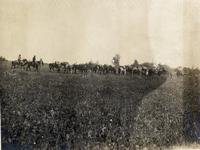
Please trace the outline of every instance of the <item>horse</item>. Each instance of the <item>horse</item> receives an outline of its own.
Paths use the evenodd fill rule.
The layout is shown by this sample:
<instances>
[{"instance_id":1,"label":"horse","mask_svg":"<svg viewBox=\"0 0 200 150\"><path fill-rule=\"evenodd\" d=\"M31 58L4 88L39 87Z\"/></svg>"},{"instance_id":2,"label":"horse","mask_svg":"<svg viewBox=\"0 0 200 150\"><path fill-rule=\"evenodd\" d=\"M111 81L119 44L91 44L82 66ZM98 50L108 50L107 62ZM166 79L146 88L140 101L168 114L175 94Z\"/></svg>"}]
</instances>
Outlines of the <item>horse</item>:
<instances>
[{"instance_id":1,"label":"horse","mask_svg":"<svg viewBox=\"0 0 200 150\"><path fill-rule=\"evenodd\" d=\"M132 73L132 69L134 68L130 65L125 65L126 73L127 75L131 75Z\"/></svg>"},{"instance_id":2,"label":"horse","mask_svg":"<svg viewBox=\"0 0 200 150\"><path fill-rule=\"evenodd\" d=\"M157 70L157 75L158 75L161 76L159 75L170 73L163 67L159 67Z\"/></svg>"},{"instance_id":3,"label":"horse","mask_svg":"<svg viewBox=\"0 0 200 150\"><path fill-rule=\"evenodd\" d=\"M78 71L79 69L80 73L87 74L89 69L88 68L87 64L79 64L78 67Z\"/></svg>"},{"instance_id":4,"label":"horse","mask_svg":"<svg viewBox=\"0 0 200 150\"><path fill-rule=\"evenodd\" d=\"M149 70L146 66L142 66L141 71L141 75L146 76L150 75L149 74Z\"/></svg>"},{"instance_id":5,"label":"horse","mask_svg":"<svg viewBox=\"0 0 200 150\"><path fill-rule=\"evenodd\" d=\"M30 61L28 61L24 64L27 65L26 70L29 71L27 70L31 71L31 66L33 68L38 72L42 64L43 65L44 65L43 60L42 62L42 58L40 61L34 61L36 62Z\"/></svg>"},{"instance_id":6,"label":"horse","mask_svg":"<svg viewBox=\"0 0 200 150\"><path fill-rule=\"evenodd\" d=\"M100 66L98 65L94 65L92 68L92 72L95 73L99 73L99 70Z\"/></svg>"},{"instance_id":7,"label":"horse","mask_svg":"<svg viewBox=\"0 0 200 150\"><path fill-rule=\"evenodd\" d=\"M54 62L56 63L49 63L49 70L52 71L56 71L53 69L57 69L58 72L60 72L61 67L58 63Z\"/></svg>"},{"instance_id":8,"label":"horse","mask_svg":"<svg viewBox=\"0 0 200 150\"><path fill-rule=\"evenodd\" d=\"M22 63L21 61L15 60L16 61L12 61L11 64L11 68L14 69L20 67L21 67Z\"/></svg>"},{"instance_id":9,"label":"horse","mask_svg":"<svg viewBox=\"0 0 200 150\"><path fill-rule=\"evenodd\" d=\"M141 75L142 68L138 67L133 67L132 66L131 71L132 76L135 75Z\"/></svg>"},{"instance_id":10,"label":"horse","mask_svg":"<svg viewBox=\"0 0 200 150\"><path fill-rule=\"evenodd\" d=\"M21 61L16 60L11 62L11 69L14 69L19 67L23 68L21 67L25 66L25 64L27 61L27 59L24 59Z\"/></svg>"},{"instance_id":11,"label":"horse","mask_svg":"<svg viewBox=\"0 0 200 150\"><path fill-rule=\"evenodd\" d=\"M21 63L18 61L16 60L11 62L11 66L12 70L14 68L16 68L16 66L20 66Z\"/></svg>"},{"instance_id":12,"label":"horse","mask_svg":"<svg viewBox=\"0 0 200 150\"><path fill-rule=\"evenodd\" d=\"M74 64L70 66L70 70L71 74L76 74L78 71L78 65L76 64Z\"/></svg>"},{"instance_id":13,"label":"horse","mask_svg":"<svg viewBox=\"0 0 200 150\"><path fill-rule=\"evenodd\" d=\"M176 76L178 77L183 76L183 74L182 70L178 69L174 70L176 71Z\"/></svg>"},{"instance_id":14,"label":"horse","mask_svg":"<svg viewBox=\"0 0 200 150\"><path fill-rule=\"evenodd\" d=\"M65 74L65 72L69 73L70 71L70 66L68 62L62 62L60 65L60 69L63 68L64 72Z\"/></svg>"},{"instance_id":15,"label":"horse","mask_svg":"<svg viewBox=\"0 0 200 150\"><path fill-rule=\"evenodd\" d=\"M120 76L121 75L126 75L126 68L124 66L120 66L119 69Z\"/></svg>"}]
</instances>

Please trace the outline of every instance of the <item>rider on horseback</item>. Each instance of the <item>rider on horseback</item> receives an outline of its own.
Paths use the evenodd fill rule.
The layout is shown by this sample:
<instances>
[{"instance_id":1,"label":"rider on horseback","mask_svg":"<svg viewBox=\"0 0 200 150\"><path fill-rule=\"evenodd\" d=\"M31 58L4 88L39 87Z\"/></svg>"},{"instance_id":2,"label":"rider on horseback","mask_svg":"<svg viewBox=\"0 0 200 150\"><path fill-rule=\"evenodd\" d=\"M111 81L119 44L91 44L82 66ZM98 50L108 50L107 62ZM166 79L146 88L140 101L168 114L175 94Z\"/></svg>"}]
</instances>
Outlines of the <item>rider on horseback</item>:
<instances>
[{"instance_id":1,"label":"rider on horseback","mask_svg":"<svg viewBox=\"0 0 200 150\"><path fill-rule=\"evenodd\" d=\"M35 54L32 60L33 64L37 63L36 62L36 57Z\"/></svg>"},{"instance_id":2,"label":"rider on horseback","mask_svg":"<svg viewBox=\"0 0 200 150\"><path fill-rule=\"evenodd\" d=\"M21 61L21 54L19 54L18 58L18 62L20 65Z\"/></svg>"}]
</instances>

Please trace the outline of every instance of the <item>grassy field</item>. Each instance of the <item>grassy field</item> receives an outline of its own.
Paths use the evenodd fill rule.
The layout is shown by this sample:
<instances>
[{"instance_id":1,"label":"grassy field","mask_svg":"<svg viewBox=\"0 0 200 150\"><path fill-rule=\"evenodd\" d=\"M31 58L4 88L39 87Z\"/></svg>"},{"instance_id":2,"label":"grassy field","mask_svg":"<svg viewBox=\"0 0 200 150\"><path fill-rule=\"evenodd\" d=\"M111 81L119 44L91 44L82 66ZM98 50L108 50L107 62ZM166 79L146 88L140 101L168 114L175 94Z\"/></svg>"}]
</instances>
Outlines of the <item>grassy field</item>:
<instances>
[{"instance_id":1,"label":"grassy field","mask_svg":"<svg viewBox=\"0 0 200 150\"><path fill-rule=\"evenodd\" d=\"M51 73L46 70L41 70L41 72L29 72L18 70L13 71L5 67L1 67L0 90L1 104L2 142L6 147L10 144L21 147L39 149L121 149L136 149L139 147L152 146L168 146L182 142L184 137L183 130L184 112L187 100L183 98L184 94L188 95L190 79L180 78L167 79L167 76L160 76L144 77L136 76L132 77L128 76L106 75L88 74L87 76L58 73ZM198 88L195 94L198 95ZM191 100L191 97L186 98Z\"/></svg>"},{"instance_id":2,"label":"grassy field","mask_svg":"<svg viewBox=\"0 0 200 150\"><path fill-rule=\"evenodd\" d=\"M3 77L1 81L2 101L2 140L3 143L23 144L28 144L37 147L43 147L68 146L73 148L81 146L82 148L88 146L88 144L95 145L98 143L103 143L128 146L131 133L133 129L134 120L137 110L138 105L144 96L161 85L165 81L166 77L160 77L142 78L137 76L133 77L126 76L106 75L102 75L90 74L86 76L78 75L52 73L41 71L41 73L20 71L21 70L11 71L9 70Z\"/></svg>"}]
</instances>

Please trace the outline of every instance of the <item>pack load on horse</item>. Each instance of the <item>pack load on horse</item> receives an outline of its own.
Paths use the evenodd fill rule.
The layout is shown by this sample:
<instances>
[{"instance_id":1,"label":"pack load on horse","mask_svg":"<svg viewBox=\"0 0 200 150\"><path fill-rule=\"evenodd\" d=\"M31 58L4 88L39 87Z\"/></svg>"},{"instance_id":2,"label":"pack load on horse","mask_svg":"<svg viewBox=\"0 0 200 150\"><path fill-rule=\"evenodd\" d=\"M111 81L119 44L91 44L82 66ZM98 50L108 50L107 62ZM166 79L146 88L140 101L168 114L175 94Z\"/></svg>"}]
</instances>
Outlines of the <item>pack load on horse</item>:
<instances>
[{"instance_id":1,"label":"pack load on horse","mask_svg":"<svg viewBox=\"0 0 200 150\"><path fill-rule=\"evenodd\" d=\"M150 76L159 75L163 75L167 73L166 66L163 65L146 62L142 64L140 64L136 59L132 64L128 65L120 65L120 57L117 53L117 55L113 57L111 65L106 64L102 65L97 63L94 63L91 61L87 63L77 64L78 63L70 64L67 62L60 62L56 61L53 63L49 63L49 71L54 71L68 73L75 74L79 73L85 75L89 73L103 74L108 75L106 74L126 75L132 75L146 76L146 77ZM22 69L39 71L41 67L43 65L43 61L41 58L38 62L36 59L36 55L33 56L32 61L28 61L27 59L22 59L21 53L20 55L19 53L17 60L13 61L12 60L12 64L11 68L16 68L21 67ZM182 72L178 70L177 72L177 76L180 76L180 72Z\"/></svg>"},{"instance_id":2,"label":"pack load on horse","mask_svg":"<svg viewBox=\"0 0 200 150\"><path fill-rule=\"evenodd\" d=\"M55 61L54 63L49 63L49 70L51 71L55 71L56 68L57 72L60 72L61 66L59 62Z\"/></svg>"},{"instance_id":3,"label":"pack load on horse","mask_svg":"<svg viewBox=\"0 0 200 150\"><path fill-rule=\"evenodd\" d=\"M63 69L64 73L70 73L70 66L68 62L61 62L60 64L60 68Z\"/></svg>"}]
</instances>

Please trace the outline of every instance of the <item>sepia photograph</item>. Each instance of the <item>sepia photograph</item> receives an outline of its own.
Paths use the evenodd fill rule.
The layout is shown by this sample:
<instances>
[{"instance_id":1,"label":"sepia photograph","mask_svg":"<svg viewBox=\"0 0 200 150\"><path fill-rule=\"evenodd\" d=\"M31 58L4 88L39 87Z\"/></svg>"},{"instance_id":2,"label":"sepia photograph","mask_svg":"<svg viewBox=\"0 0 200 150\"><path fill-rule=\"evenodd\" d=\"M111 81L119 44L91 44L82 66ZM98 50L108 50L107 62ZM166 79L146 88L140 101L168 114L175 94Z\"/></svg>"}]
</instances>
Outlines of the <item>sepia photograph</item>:
<instances>
[{"instance_id":1,"label":"sepia photograph","mask_svg":"<svg viewBox=\"0 0 200 150\"><path fill-rule=\"evenodd\" d=\"M0 0L0 92L1 142L0 149L5 150L200 150L200 0L194 0Z\"/></svg>"}]
</instances>

